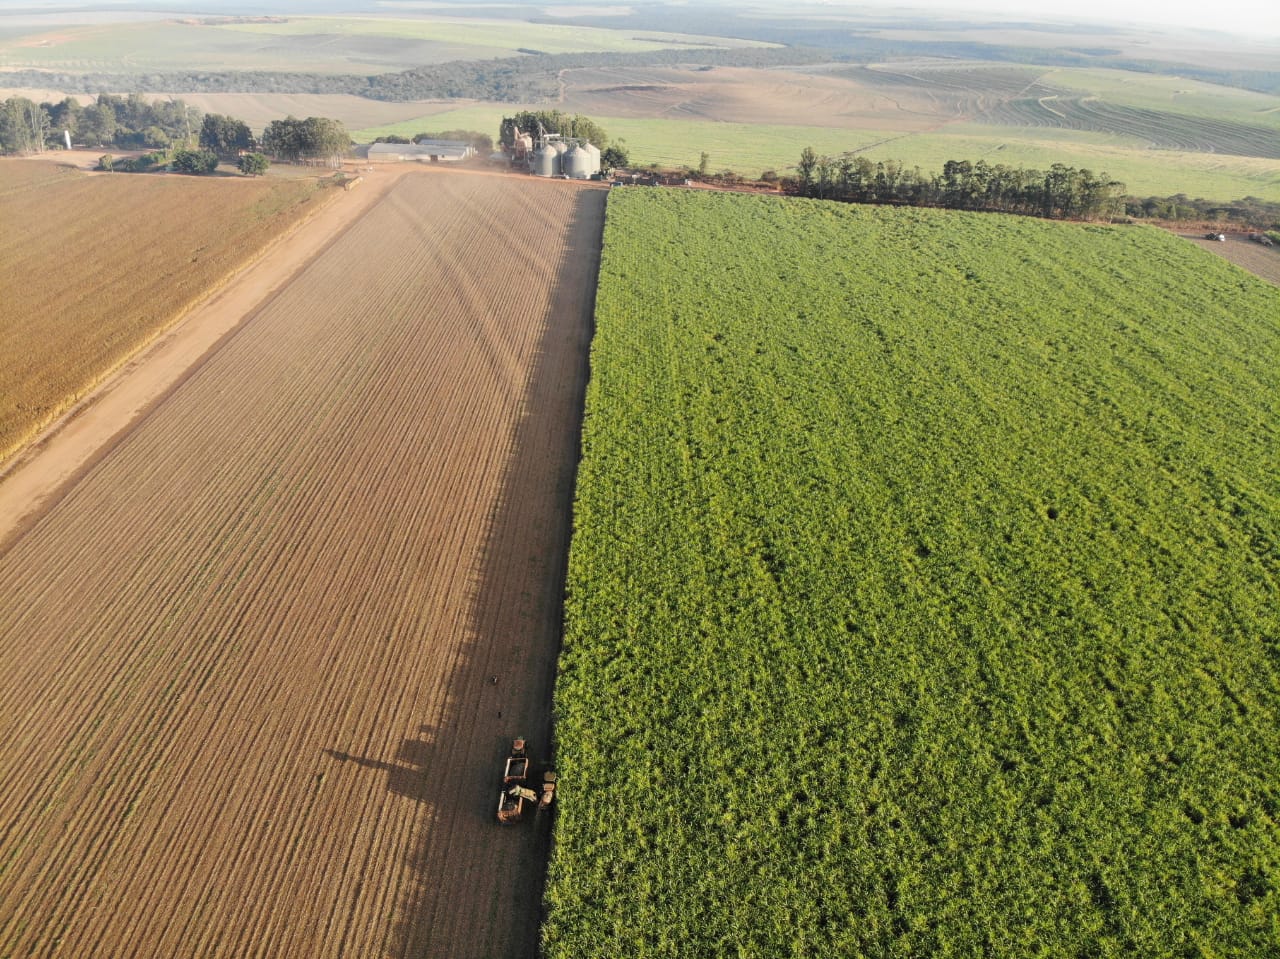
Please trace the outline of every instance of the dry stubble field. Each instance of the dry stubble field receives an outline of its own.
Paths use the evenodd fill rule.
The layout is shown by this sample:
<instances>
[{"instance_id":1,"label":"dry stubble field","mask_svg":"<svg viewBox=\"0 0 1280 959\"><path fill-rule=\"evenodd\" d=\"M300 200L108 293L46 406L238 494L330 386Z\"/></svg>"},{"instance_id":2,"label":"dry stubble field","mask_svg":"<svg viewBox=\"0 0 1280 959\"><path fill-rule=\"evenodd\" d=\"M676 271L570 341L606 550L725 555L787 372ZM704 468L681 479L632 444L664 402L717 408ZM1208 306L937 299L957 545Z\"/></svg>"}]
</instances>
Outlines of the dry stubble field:
<instances>
[{"instance_id":1,"label":"dry stubble field","mask_svg":"<svg viewBox=\"0 0 1280 959\"><path fill-rule=\"evenodd\" d=\"M316 181L138 175L90 176L49 161L7 159L0 163L0 380L0 462L224 280L319 206L333 191L319 192Z\"/></svg>"},{"instance_id":2,"label":"dry stubble field","mask_svg":"<svg viewBox=\"0 0 1280 959\"><path fill-rule=\"evenodd\" d=\"M495 773L511 734L528 734L537 752L546 747L571 490L605 192L564 183L426 174L407 176L234 333L0 554L0 956L533 956L546 835L492 823Z\"/></svg>"}]
</instances>

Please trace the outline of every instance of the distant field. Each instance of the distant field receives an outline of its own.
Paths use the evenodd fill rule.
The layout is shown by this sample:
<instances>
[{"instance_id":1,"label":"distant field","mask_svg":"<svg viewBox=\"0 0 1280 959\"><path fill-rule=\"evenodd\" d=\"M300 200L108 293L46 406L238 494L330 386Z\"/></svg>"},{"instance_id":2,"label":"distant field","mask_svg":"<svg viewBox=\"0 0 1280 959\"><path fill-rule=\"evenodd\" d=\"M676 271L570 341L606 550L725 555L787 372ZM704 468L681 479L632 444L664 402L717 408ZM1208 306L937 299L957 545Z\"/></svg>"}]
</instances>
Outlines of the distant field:
<instances>
[{"instance_id":1,"label":"distant field","mask_svg":"<svg viewBox=\"0 0 1280 959\"><path fill-rule=\"evenodd\" d=\"M542 53L565 53L586 51L625 52L686 45L736 47L769 45L750 41L675 33L624 30L501 20L442 18L395 19L378 17L354 17L342 18L317 17L313 18L289 18L286 22L230 24L219 29L258 35L295 36L322 35L346 38L365 36L428 40L453 46L496 49L511 53L523 50L536 50Z\"/></svg>"},{"instance_id":2,"label":"distant field","mask_svg":"<svg viewBox=\"0 0 1280 959\"><path fill-rule=\"evenodd\" d=\"M609 135L626 141L635 165L698 166L701 152L708 152L712 172L728 169L752 177L769 168L781 173L792 172L805 145L821 154L836 155L852 151L875 160L894 160L938 172L947 159L969 159L1044 169L1057 162L1107 172L1126 183L1131 192L1142 195L1171 195L1179 193L1225 200L1251 196L1280 201L1280 160L1147 149L1116 137L1066 130L1043 130L1034 138L1024 129L958 123L933 133L906 133L889 130L852 130L805 126L759 125L699 121L596 116ZM471 107L355 131L357 141L368 142L377 136L462 127L496 134L500 118L520 107L494 105Z\"/></svg>"},{"instance_id":3,"label":"distant field","mask_svg":"<svg viewBox=\"0 0 1280 959\"><path fill-rule=\"evenodd\" d=\"M323 201L313 179L206 179L156 175L87 176L46 161L0 160L0 343L0 461L11 453L243 263Z\"/></svg>"},{"instance_id":4,"label":"distant field","mask_svg":"<svg viewBox=\"0 0 1280 959\"><path fill-rule=\"evenodd\" d=\"M644 31L627 31L494 20L293 17L281 23L238 23L192 19L64 26L53 29L42 28L0 38L0 67L76 71L151 72L169 70L252 70L378 73L455 60L492 59L532 49L547 53L650 50L673 46L758 46L749 41Z\"/></svg>"},{"instance_id":5,"label":"distant field","mask_svg":"<svg viewBox=\"0 0 1280 959\"><path fill-rule=\"evenodd\" d=\"M1265 956L1280 946L1280 444L1280 291L1164 232L987 215L856 207L722 194L631 189L611 193L599 289L555 711L563 799L550 872L544 952L549 958L727 956Z\"/></svg>"},{"instance_id":6,"label":"distant field","mask_svg":"<svg viewBox=\"0 0 1280 959\"><path fill-rule=\"evenodd\" d=\"M1280 97L1182 78L1113 70L1057 69L1046 72L1041 78L1042 83L1101 97L1122 105L1271 127L1280 132Z\"/></svg>"},{"instance_id":7,"label":"distant field","mask_svg":"<svg viewBox=\"0 0 1280 959\"><path fill-rule=\"evenodd\" d=\"M1227 120L1115 105L1095 97L1065 96L1038 85L1030 91L1031 95L1003 102L981 113L979 121L1008 127L1049 128L1104 132L1146 141L1151 147L1160 149L1280 159L1280 130Z\"/></svg>"}]
</instances>

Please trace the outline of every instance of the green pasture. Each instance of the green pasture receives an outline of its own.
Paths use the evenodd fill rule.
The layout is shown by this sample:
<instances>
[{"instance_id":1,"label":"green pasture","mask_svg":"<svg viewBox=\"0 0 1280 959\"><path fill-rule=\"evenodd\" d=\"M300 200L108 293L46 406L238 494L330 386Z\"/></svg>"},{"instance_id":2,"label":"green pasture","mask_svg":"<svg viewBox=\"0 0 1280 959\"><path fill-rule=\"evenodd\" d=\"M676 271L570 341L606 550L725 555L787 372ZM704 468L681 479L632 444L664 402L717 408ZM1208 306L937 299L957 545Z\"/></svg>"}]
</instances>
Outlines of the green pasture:
<instances>
[{"instance_id":1,"label":"green pasture","mask_svg":"<svg viewBox=\"0 0 1280 959\"><path fill-rule=\"evenodd\" d=\"M1280 953L1280 311L1280 291L1178 238L1144 227L1081 226L997 215L867 207L724 194L620 188L609 196L555 703L560 798L542 944L548 958L718 956L1253 957Z\"/></svg>"}]
</instances>

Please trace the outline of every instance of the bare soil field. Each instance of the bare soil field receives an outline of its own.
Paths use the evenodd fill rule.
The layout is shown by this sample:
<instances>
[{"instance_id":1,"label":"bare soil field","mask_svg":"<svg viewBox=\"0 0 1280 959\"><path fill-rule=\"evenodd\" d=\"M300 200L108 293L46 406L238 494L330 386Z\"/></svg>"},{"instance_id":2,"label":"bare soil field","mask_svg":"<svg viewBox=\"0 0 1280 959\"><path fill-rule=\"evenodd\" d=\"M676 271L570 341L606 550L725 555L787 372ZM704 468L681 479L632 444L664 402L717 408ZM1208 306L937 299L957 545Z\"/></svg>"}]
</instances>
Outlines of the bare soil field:
<instances>
[{"instance_id":1,"label":"bare soil field","mask_svg":"<svg viewBox=\"0 0 1280 959\"><path fill-rule=\"evenodd\" d=\"M18 447L276 239L320 207L333 191L320 192L316 180L210 178L152 175L88 176L50 161L9 159L0 161L0 343L0 462Z\"/></svg>"},{"instance_id":2,"label":"bare soil field","mask_svg":"<svg viewBox=\"0 0 1280 959\"><path fill-rule=\"evenodd\" d=\"M421 172L408 175L197 365L136 426L101 454L0 556L0 954L99 956L534 956L546 836L530 824L503 829L492 822L500 762L511 735L528 735L538 758L545 756L577 438L605 191L573 184Z\"/></svg>"},{"instance_id":3,"label":"bare soil field","mask_svg":"<svg viewBox=\"0 0 1280 959\"><path fill-rule=\"evenodd\" d=\"M1186 235L1186 238L1237 265L1280 287L1280 248L1274 247L1266 248L1242 235L1228 234L1226 242L1206 240L1202 235Z\"/></svg>"},{"instance_id":4,"label":"bare soil field","mask_svg":"<svg viewBox=\"0 0 1280 959\"><path fill-rule=\"evenodd\" d=\"M955 112L919 95L889 94L847 76L786 70L720 67L709 71L669 68L604 68L565 71L562 109L591 115L721 121L760 124L809 125L852 130L871 128L914 132L933 129L956 118Z\"/></svg>"}]
</instances>

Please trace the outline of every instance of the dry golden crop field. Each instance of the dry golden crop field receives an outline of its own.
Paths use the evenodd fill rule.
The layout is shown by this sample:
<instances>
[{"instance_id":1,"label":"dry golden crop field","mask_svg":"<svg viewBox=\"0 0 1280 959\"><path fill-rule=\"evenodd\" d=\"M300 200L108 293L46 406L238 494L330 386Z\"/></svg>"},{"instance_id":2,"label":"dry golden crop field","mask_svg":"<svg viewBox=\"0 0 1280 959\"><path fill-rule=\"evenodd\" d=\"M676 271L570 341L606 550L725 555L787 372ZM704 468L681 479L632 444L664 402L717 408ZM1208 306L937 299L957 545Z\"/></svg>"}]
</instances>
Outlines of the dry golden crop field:
<instances>
[{"instance_id":1,"label":"dry golden crop field","mask_svg":"<svg viewBox=\"0 0 1280 959\"><path fill-rule=\"evenodd\" d=\"M546 751L578 429L606 190L574 184L481 176L409 173L204 360L0 553L0 956L534 956L547 835L539 823L500 828L493 819L503 756L512 735L528 735L536 759Z\"/></svg>"},{"instance_id":2,"label":"dry golden crop field","mask_svg":"<svg viewBox=\"0 0 1280 959\"><path fill-rule=\"evenodd\" d=\"M280 235L318 207L322 198L315 181L135 175L90 176L47 161L8 159L0 162L0 338L0 462L38 431Z\"/></svg>"}]
</instances>

